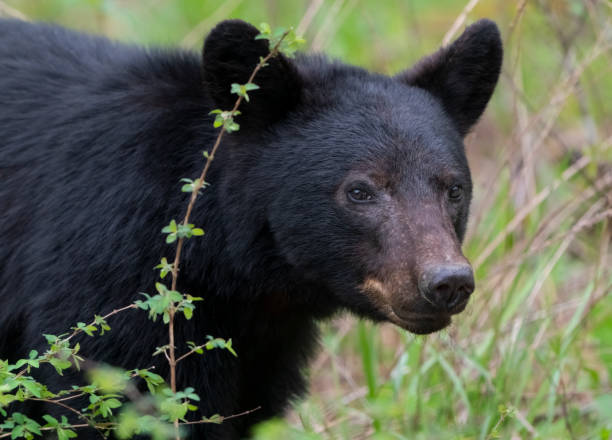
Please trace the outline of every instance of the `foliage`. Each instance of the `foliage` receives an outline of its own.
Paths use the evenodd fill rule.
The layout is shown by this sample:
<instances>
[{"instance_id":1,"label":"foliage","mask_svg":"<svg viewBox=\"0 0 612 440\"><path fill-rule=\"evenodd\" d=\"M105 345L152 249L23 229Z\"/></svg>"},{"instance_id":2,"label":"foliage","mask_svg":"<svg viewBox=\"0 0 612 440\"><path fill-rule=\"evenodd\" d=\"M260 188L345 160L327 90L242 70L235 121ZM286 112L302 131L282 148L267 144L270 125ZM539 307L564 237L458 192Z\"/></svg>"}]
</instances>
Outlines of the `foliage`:
<instances>
[{"instance_id":1,"label":"foliage","mask_svg":"<svg viewBox=\"0 0 612 440\"><path fill-rule=\"evenodd\" d=\"M230 340L208 335L205 343L198 345L192 341L186 341L190 350L176 358L174 335L174 320L177 313L182 313L185 319L192 319L195 303L203 299L176 291L182 241L204 235L204 230L189 222L189 215L197 197L205 187L206 173L225 132L232 133L240 128L232 119L241 113L237 110L243 99L249 101L248 92L259 88L252 81L259 70L267 65L267 61L286 48L290 57L300 42L292 31L283 30L272 32L268 24L261 24L267 33L256 36L270 40L270 53L255 66L250 79L246 84L231 84L231 92L239 96L231 111L214 110L210 113L217 115L213 124L215 128L221 128L211 152L204 151L205 164L201 176L194 180L183 177L181 191L192 193L186 215L180 223L173 219L162 230L167 244L177 242L175 258L172 264L164 257L154 269L159 269L161 279L172 273L172 287L158 281L155 285L157 294L140 293L146 298L103 316L96 315L91 323L78 322L70 334L55 335L44 334L49 348L42 356L32 349L27 359L20 359L14 364L0 359L0 414L4 419L0 426L0 439L5 437L30 439L43 435L43 431L53 431L59 440L65 440L77 437L76 429L93 428L106 439L113 430L119 438L130 438L135 435L149 435L154 439L181 438L180 425L186 423L223 423L224 417L217 414L197 420L187 420L189 412L197 411L200 398L191 387L177 391L175 380L177 363L194 354L204 355L204 350L224 349L237 356ZM84 359L79 356L80 344L71 345L71 339L82 333L91 337L111 330L106 318L134 308L146 311L153 322L160 316L169 329L169 343L157 348L153 355L164 354L170 366L170 385L160 376L147 369L128 370L107 366L89 368L87 374L91 385L80 386L74 385L71 389L53 392L29 374L43 364L49 363L60 376L67 369L80 370ZM43 421L35 420L15 410L15 402L38 401L60 406L86 423L79 424L70 421L62 415L59 420L48 414L42 416ZM79 410L64 402L78 398L87 398L89 403L86 408ZM140 394L134 379L144 380L149 391L147 395Z\"/></svg>"}]
</instances>

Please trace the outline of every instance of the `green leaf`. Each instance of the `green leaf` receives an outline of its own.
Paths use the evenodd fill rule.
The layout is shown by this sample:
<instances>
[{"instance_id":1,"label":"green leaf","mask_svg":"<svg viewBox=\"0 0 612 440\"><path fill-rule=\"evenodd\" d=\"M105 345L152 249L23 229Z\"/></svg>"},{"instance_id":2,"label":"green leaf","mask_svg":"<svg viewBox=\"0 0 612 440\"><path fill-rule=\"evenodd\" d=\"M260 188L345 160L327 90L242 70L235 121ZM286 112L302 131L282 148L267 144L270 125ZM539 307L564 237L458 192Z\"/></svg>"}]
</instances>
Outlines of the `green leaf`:
<instances>
[{"instance_id":1,"label":"green leaf","mask_svg":"<svg viewBox=\"0 0 612 440\"><path fill-rule=\"evenodd\" d=\"M104 335L106 330L107 331L111 330L111 328L103 317L98 315L94 315L94 323L99 326L101 330L99 334Z\"/></svg>"},{"instance_id":2,"label":"green leaf","mask_svg":"<svg viewBox=\"0 0 612 440\"><path fill-rule=\"evenodd\" d=\"M231 92L232 94L236 94L244 98L248 103L250 99L247 92L253 90L260 89L258 88L260 87L253 83L249 83L241 85L242 84L232 83L231 86Z\"/></svg>"},{"instance_id":3,"label":"green leaf","mask_svg":"<svg viewBox=\"0 0 612 440\"><path fill-rule=\"evenodd\" d=\"M71 362L67 360L58 358L56 357L52 357L49 359L49 363L56 369L56 371L59 375L63 375L62 371L71 367Z\"/></svg>"},{"instance_id":4,"label":"green leaf","mask_svg":"<svg viewBox=\"0 0 612 440\"><path fill-rule=\"evenodd\" d=\"M164 279L167 275L168 273L172 272L173 266L173 264L168 263L167 259L164 257L163 259L162 257L160 264L159 264L153 268L155 269L159 269L160 271L160 278Z\"/></svg>"},{"instance_id":5,"label":"green leaf","mask_svg":"<svg viewBox=\"0 0 612 440\"><path fill-rule=\"evenodd\" d=\"M167 286L162 283L158 282L156 282L155 285L155 287L159 294L162 295L166 294L169 290L168 290Z\"/></svg>"},{"instance_id":6,"label":"green leaf","mask_svg":"<svg viewBox=\"0 0 612 440\"><path fill-rule=\"evenodd\" d=\"M240 126L240 125L232 121L226 124L225 129L228 133L231 133L239 130Z\"/></svg>"},{"instance_id":7,"label":"green leaf","mask_svg":"<svg viewBox=\"0 0 612 440\"><path fill-rule=\"evenodd\" d=\"M105 402L108 407L114 409L119 407L123 405L122 404L118 399L112 398L105 401Z\"/></svg>"},{"instance_id":8,"label":"green leaf","mask_svg":"<svg viewBox=\"0 0 612 440\"><path fill-rule=\"evenodd\" d=\"M21 384L24 388L28 390L32 395L38 398L41 398L44 390L44 386L41 384L35 381L31 380L26 380L21 383Z\"/></svg>"},{"instance_id":9,"label":"green leaf","mask_svg":"<svg viewBox=\"0 0 612 440\"><path fill-rule=\"evenodd\" d=\"M258 29L260 33L254 38L259 39L263 38L266 39L270 36L272 32L271 27L268 23L264 22L262 22L258 27Z\"/></svg>"},{"instance_id":10,"label":"green leaf","mask_svg":"<svg viewBox=\"0 0 612 440\"><path fill-rule=\"evenodd\" d=\"M60 427L58 427L56 431L57 432L58 440L67 440L71 438L76 438L77 434L73 431L69 429L65 429Z\"/></svg>"},{"instance_id":11,"label":"green leaf","mask_svg":"<svg viewBox=\"0 0 612 440\"><path fill-rule=\"evenodd\" d=\"M160 408L163 414L171 421L179 420L184 419L188 409L186 406L181 403L174 401L171 397L162 402Z\"/></svg>"},{"instance_id":12,"label":"green leaf","mask_svg":"<svg viewBox=\"0 0 612 440\"><path fill-rule=\"evenodd\" d=\"M209 417L204 417L200 420L205 423L221 424L224 420L224 417L218 414L215 414Z\"/></svg>"},{"instance_id":13,"label":"green leaf","mask_svg":"<svg viewBox=\"0 0 612 440\"><path fill-rule=\"evenodd\" d=\"M45 427L54 427L59 425L59 421L50 415L46 414L42 416L45 421L47 421L47 425L46 423Z\"/></svg>"},{"instance_id":14,"label":"green leaf","mask_svg":"<svg viewBox=\"0 0 612 440\"><path fill-rule=\"evenodd\" d=\"M123 370L108 366L96 368L89 370L88 375L90 382L100 390L106 393L122 392L126 388L129 378Z\"/></svg>"},{"instance_id":15,"label":"green leaf","mask_svg":"<svg viewBox=\"0 0 612 440\"><path fill-rule=\"evenodd\" d=\"M116 432L117 436L122 439L127 439L133 437L133 435L139 432L139 416L138 412L131 408L121 412L119 418L119 423L117 427Z\"/></svg>"},{"instance_id":16,"label":"green leaf","mask_svg":"<svg viewBox=\"0 0 612 440\"><path fill-rule=\"evenodd\" d=\"M173 233L177 232L177 224L175 220L171 220L170 224L164 227L162 230L163 233Z\"/></svg>"}]
</instances>

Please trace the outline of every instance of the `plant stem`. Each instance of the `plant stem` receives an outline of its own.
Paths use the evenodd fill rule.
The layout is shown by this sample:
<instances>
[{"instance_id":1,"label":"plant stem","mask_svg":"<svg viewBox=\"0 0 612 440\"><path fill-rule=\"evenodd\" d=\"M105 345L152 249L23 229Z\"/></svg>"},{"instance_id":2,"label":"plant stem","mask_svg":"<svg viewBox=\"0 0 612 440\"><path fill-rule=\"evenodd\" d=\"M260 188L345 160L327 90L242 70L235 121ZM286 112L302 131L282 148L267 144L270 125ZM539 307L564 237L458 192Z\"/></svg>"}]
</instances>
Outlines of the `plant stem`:
<instances>
[{"instance_id":1,"label":"plant stem","mask_svg":"<svg viewBox=\"0 0 612 440\"><path fill-rule=\"evenodd\" d=\"M208 156L203 169L193 189L182 224L187 226L199 192L205 183L205 179L215 155L219 147L226 130L223 125L216 139L212 149ZM174 323L176 308L172 305L169 311L169 350L170 383L172 392L176 393L177 389L176 384L176 365ZM251 83L257 74L266 64L269 60L278 54L280 45L288 33L288 31L283 34L267 56L261 59L254 69L246 83ZM177 285L180 260L184 242L184 237L179 237L177 244L174 261L172 267L172 277L171 290L176 290ZM243 100L243 96L239 96L236 101L230 113L234 115ZM180 440L179 429L179 423L176 419L174 423L176 440ZM187 355L179 357L180 361ZM193 351L187 354L192 354Z\"/></svg>"}]
</instances>

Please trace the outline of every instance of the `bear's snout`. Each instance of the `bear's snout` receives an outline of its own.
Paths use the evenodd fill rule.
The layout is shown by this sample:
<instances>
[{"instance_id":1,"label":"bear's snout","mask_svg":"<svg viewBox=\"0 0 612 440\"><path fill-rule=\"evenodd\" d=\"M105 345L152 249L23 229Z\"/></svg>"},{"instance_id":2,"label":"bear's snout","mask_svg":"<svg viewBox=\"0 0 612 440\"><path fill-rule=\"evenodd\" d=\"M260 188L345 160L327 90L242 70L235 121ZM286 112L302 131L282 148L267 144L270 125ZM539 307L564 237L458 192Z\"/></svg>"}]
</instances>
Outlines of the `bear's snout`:
<instances>
[{"instance_id":1,"label":"bear's snout","mask_svg":"<svg viewBox=\"0 0 612 440\"><path fill-rule=\"evenodd\" d=\"M439 311L454 314L461 312L465 307L471 294L475 289L473 272L470 266L466 264L444 264L429 267L423 272L419 279L418 286L420 295Z\"/></svg>"}]
</instances>

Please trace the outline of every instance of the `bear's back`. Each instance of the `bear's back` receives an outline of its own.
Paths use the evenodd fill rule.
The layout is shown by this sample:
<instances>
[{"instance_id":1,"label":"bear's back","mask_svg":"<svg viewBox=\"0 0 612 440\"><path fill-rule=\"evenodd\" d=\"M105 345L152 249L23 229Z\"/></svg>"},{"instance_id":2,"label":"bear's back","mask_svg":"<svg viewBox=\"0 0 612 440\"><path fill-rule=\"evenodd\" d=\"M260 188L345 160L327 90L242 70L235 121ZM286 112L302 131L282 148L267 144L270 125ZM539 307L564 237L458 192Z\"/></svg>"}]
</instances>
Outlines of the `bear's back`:
<instances>
[{"instance_id":1,"label":"bear's back","mask_svg":"<svg viewBox=\"0 0 612 440\"><path fill-rule=\"evenodd\" d=\"M209 118L210 104L202 87L201 62L197 55L179 50L143 49L80 33L49 24L0 19L0 187L0 284L1 324L5 326L8 319L32 297L52 299L54 295L43 293L50 288L53 271L65 273L54 289L78 297L82 305L94 288L73 289L68 287L84 283L76 281L77 273L107 274L112 259L102 256L120 252L146 257L139 239L158 235L161 221L176 211L180 199L174 195L177 181L196 172L201 149L214 132ZM114 278L100 274L105 283L124 285L126 273L134 273L139 269L135 265ZM135 231L128 228L134 223L140 225Z\"/></svg>"}]
</instances>

